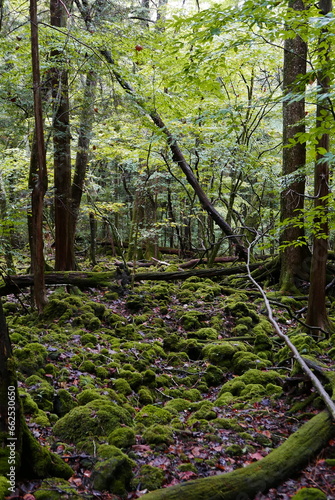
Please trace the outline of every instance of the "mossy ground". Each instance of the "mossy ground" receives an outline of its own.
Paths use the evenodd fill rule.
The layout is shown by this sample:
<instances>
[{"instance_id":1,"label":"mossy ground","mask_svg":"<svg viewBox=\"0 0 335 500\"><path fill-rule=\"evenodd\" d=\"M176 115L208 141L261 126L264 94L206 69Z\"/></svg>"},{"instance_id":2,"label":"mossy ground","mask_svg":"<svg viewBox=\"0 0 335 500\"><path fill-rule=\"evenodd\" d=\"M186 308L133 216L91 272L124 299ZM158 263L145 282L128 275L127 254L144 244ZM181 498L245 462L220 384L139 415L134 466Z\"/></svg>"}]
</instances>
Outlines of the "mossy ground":
<instances>
[{"instance_id":1,"label":"mossy ground","mask_svg":"<svg viewBox=\"0 0 335 500\"><path fill-rule=\"evenodd\" d=\"M94 470L93 485L109 489L111 494L120 495L141 485L147 489L168 485L173 479L180 481L233 470L252 460L251 454L265 454L280 444L297 426L297 419L284 415L295 401L294 391L289 400L283 391L285 379L291 374L292 364L286 348L273 334L269 322L261 313L262 306L249 302L245 294L238 292L225 296L219 282L192 278L182 283L167 284L147 283L136 286L122 298L106 290L72 295L71 290L60 288L51 294L49 305L40 319L33 314L17 317L8 305L8 322L17 362L20 391L27 422L59 456L86 455L85 467L77 465L77 470ZM296 330L291 337L295 344L309 355L319 353L316 343ZM123 479L116 483L107 472L113 467ZM330 340L322 349L330 348Z\"/></svg>"}]
</instances>

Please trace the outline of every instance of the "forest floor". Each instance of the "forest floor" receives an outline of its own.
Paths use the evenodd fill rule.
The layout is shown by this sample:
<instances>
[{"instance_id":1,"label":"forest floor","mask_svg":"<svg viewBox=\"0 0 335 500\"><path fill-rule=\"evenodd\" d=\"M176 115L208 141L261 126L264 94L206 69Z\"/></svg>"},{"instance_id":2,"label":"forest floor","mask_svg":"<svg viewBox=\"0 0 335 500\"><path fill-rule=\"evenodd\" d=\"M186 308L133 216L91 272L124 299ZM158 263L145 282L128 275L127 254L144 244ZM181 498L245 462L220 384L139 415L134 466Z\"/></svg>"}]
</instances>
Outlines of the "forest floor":
<instances>
[{"instance_id":1,"label":"forest floor","mask_svg":"<svg viewBox=\"0 0 335 500\"><path fill-rule=\"evenodd\" d=\"M69 482L74 489L71 494L55 483L38 480L22 482L8 499L26 499L77 498L110 500L139 498L150 490L175 484L192 479L225 473L259 460L280 444L323 407L322 401L297 367L280 339L276 338L265 316L262 300L242 289L228 295L226 291L227 281L191 278L178 283L147 282L123 289L80 291L74 288L54 287L49 289L49 305L41 318L26 310L10 295L4 305L18 367L19 387L29 428L38 441L63 458L74 470ZM301 488L318 488L330 499L335 499L335 440L298 475L264 494L259 493L255 500L288 499ZM287 312L287 303L293 311L305 305L290 298L279 297L271 290L269 296L285 303L286 307L275 306L275 316L302 353L330 368L334 367L334 352L328 339L319 341L302 332ZM96 465L115 455L115 445L127 458L126 469L123 485L101 475ZM124 410L128 417L118 416L117 424L103 421L96 400ZM90 407L89 423L73 412ZM118 435L113 426L130 432ZM50 496L42 496L42 490L49 487Z\"/></svg>"}]
</instances>

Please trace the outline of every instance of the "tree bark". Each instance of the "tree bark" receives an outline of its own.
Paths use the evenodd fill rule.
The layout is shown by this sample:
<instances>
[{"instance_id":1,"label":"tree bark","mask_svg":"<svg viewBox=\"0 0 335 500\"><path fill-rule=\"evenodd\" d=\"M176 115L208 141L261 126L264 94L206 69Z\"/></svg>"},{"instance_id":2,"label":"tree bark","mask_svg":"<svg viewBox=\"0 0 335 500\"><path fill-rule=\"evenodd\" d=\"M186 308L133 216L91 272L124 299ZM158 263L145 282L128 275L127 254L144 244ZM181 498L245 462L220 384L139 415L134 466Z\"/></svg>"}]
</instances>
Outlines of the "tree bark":
<instances>
[{"instance_id":1,"label":"tree bark","mask_svg":"<svg viewBox=\"0 0 335 500\"><path fill-rule=\"evenodd\" d=\"M328 413L324 411L314 417L293 434L280 446L264 458L243 468L224 474L191 481L163 489L151 492L141 497L146 500L252 500L258 492L266 493L270 488L274 487L302 469L335 435L335 427Z\"/></svg>"},{"instance_id":2,"label":"tree bark","mask_svg":"<svg viewBox=\"0 0 335 500\"><path fill-rule=\"evenodd\" d=\"M283 165L282 170L285 186L281 194L281 221L296 217L304 207L305 177L304 169L306 161L306 143L292 142L296 134L305 132L305 98L303 97L299 100L283 100ZM308 278L309 251L305 241L304 227L296 227L288 222L280 237L280 244L285 245L281 253L281 265L280 286L283 291L293 291L297 289L294 280L297 276ZM301 94L305 91L305 82L302 77L306 75L307 43L298 35L293 38L287 38L284 43L284 54L283 85L284 95L291 92ZM289 8L298 12L306 9L303 0L289 0ZM291 245L297 241L303 242L301 246Z\"/></svg>"},{"instance_id":3,"label":"tree bark","mask_svg":"<svg viewBox=\"0 0 335 500\"><path fill-rule=\"evenodd\" d=\"M316 217L315 222L319 227L313 237L313 250L310 273L310 284L307 315L306 320L307 325L315 327L319 327L324 330L329 331L331 327L326 308L326 270L328 251L329 228L328 225L328 197L330 193L329 184L329 161L326 155L329 151L329 133L327 124L332 118L330 110L323 95L328 93L330 89L329 64L330 64L330 45L328 29L326 25L322 30L319 41L319 60L320 68L317 77L317 83L319 91L317 104L316 117L316 127L320 129L316 147L316 159L314 173L314 184L315 208L321 209L321 218ZM332 9L332 2L320 2L321 14L326 16Z\"/></svg>"},{"instance_id":4,"label":"tree bark","mask_svg":"<svg viewBox=\"0 0 335 500\"><path fill-rule=\"evenodd\" d=\"M36 0L30 0L31 38L32 67L33 77L34 108L35 122L35 144L32 148L36 148L32 157L32 161L36 162L30 170L30 181L29 186L32 190L31 198L32 202L31 227L31 251L32 255L31 264L31 268L34 275L34 298L37 310L41 313L47 300L45 290L44 275L43 234L43 203L44 197L47 187L47 176L42 109L41 85L39 61L39 49L37 11L37 5Z\"/></svg>"},{"instance_id":5,"label":"tree bark","mask_svg":"<svg viewBox=\"0 0 335 500\"><path fill-rule=\"evenodd\" d=\"M70 270L74 268L74 251L71 251L70 224L71 200L71 174L70 127L68 85L68 72L64 65L62 52L57 49L51 50L51 57L55 62L55 66L52 70L52 77L51 81L52 87L53 109L53 133L54 155L54 179L55 195L54 199L55 215L55 270ZM50 0L50 21L51 25L60 28L66 27L67 23L66 3L55 0Z\"/></svg>"}]
</instances>

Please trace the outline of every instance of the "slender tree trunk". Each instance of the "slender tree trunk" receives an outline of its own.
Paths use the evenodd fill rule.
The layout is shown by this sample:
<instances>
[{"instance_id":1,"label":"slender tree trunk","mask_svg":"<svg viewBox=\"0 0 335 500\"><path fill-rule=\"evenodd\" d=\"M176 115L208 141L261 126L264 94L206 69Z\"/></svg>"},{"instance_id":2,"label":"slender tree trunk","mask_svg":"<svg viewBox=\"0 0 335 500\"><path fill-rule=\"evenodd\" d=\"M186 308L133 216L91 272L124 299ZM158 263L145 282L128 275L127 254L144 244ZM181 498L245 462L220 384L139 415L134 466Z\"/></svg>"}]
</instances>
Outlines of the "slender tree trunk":
<instances>
[{"instance_id":1,"label":"slender tree trunk","mask_svg":"<svg viewBox=\"0 0 335 500\"><path fill-rule=\"evenodd\" d=\"M94 99L97 81L97 77L95 71L88 71L86 78L84 96L84 100L80 122L77 150L74 175L72 183L71 192L70 231L70 238L69 251L72 252L71 261L75 262L74 250L75 246L75 237L77 221L78 221L79 209L82 197L89 158L89 148L92 130L94 113L93 109Z\"/></svg>"},{"instance_id":2,"label":"slender tree trunk","mask_svg":"<svg viewBox=\"0 0 335 500\"><path fill-rule=\"evenodd\" d=\"M55 270L70 270L74 268L73 253L71 250L70 227L71 193L71 174L70 127L68 85L68 73L64 65L63 56L59 49L51 50L51 57L55 62L55 66L52 71L53 125L54 163L54 175L55 197L54 203L55 209ZM67 16L66 7L68 0L61 2L57 0L50 0L50 19L51 25L61 29L67 26Z\"/></svg>"},{"instance_id":3,"label":"slender tree trunk","mask_svg":"<svg viewBox=\"0 0 335 500\"><path fill-rule=\"evenodd\" d=\"M32 253L31 268L34 275L34 297L37 310L41 313L47 300L46 298L44 272L43 237L43 203L44 197L47 187L47 175L42 110L41 86L39 60L39 43L38 38L37 7L36 0L30 0L31 38L32 65L33 79L34 106L36 147L34 158L37 170L33 173L31 169L30 186L32 189L32 204L31 243Z\"/></svg>"},{"instance_id":4,"label":"slender tree trunk","mask_svg":"<svg viewBox=\"0 0 335 500\"><path fill-rule=\"evenodd\" d=\"M316 218L315 225L319 226L313 238L313 250L310 274L310 284L307 315L306 320L307 325L321 328L329 332L330 324L326 307L326 268L328 253L328 244L329 232L327 216L328 207L329 183L329 161L325 155L329 150L329 129L332 118L331 114L323 95L329 92L330 84L329 70L330 58L330 45L328 29L324 27L321 34L319 42L319 58L320 68L317 77L317 83L319 91L316 114L316 127L320 128L321 134L318 139L316 146L316 158L314 174L314 185L315 207L321 209L321 218ZM323 16L332 11L332 5L323 1L319 3ZM322 7L325 2L327 7Z\"/></svg>"},{"instance_id":5,"label":"slender tree trunk","mask_svg":"<svg viewBox=\"0 0 335 500\"><path fill-rule=\"evenodd\" d=\"M292 218L297 216L304 206L305 178L304 168L306 161L306 143L291 143L297 133L305 133L305 98L296 101L290 100L283 100L283 166L284 188L281 194L281 221ZM296 227L289 223L282 233L280 239L281 245L286 245L283 249L281 255L281 272L280 279L281 289L287 291L295 290L295 277L302 276L303 266L308 256L308 251L305 241L304 228ZM283 86L284 94L291 92L298 93L303 93L305 89L305 82L301 79L306 73L307 43L298 35L294 38L286 38L284 45L284 59ZM299 12L305 9L304 0L289 0L289 8ZM296 241L302 241L302 246L291 245Z\"/></svg>"}]
</instances>

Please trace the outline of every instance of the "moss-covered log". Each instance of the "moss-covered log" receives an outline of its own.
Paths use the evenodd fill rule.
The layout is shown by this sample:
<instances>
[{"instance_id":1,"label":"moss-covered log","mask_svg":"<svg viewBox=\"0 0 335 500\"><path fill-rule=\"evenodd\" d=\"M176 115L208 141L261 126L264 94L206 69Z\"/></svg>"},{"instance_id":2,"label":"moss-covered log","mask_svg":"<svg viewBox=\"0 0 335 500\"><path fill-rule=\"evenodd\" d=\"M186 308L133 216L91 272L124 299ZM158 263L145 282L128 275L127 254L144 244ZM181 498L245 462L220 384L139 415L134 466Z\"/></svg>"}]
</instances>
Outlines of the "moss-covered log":
<instances>
[{"instance_id":1,"label":"moss-covered log","mask_svg":"<svg viewBox=\"0 0 335 500\"><path fill-rule=\"evenodd\" d=\"M72 285L80 288L93 287L109 287L116 284L124 278L120 271L111 271L109 272L51 272L45 273L45 281L46 285ZM235 275L245 273L246 269L243 264L238 266L215 269L204 269L187 271L138 273L133 276L134 281L143 281L147 280L160 281L170 281L184 280L190 277L195 276L202 278L206 278ZM20 289L33 286L33 275L12 275L5 278L4 283L0 288L0 296L7 295L13 293L19 293ZM255 263L251 265L251 269L256 269L263 265Z\"/></svg>"},{"instance_id":2,"label":"moss-covered log","mask_svg":"<svg viewBox=\"0 0 335 500\"><path fill-rule=\"evenodd\" d=\"M324 411L314 417L288 438L284 443L261 460L229 473L195 480L152 492L143 496L143 500L252 500L258 492L265 492L284 481L295 473L303 469L310 459L326 446L329 440L335 436L335 425L332 421L328 412Z\"/></svg>"}]
</instances>

